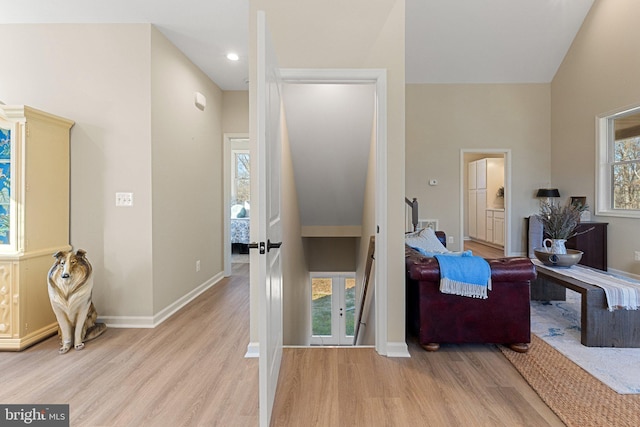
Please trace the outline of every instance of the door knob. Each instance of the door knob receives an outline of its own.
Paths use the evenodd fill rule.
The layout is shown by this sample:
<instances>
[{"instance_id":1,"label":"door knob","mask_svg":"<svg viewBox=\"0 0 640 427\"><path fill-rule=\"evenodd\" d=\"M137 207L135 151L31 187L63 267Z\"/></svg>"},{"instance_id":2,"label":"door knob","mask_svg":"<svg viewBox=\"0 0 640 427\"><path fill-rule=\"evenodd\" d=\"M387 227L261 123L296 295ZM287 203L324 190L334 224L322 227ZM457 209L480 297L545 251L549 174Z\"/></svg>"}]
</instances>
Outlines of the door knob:
<instances>
[{"instance_id":1,"label":"door knob","mask_svg":"<svg viewBox=\"0 0 640 427\"><path fill-rule=\"evenodd\" d=\"M265 243L263 242L255 243L257 242L253 242L248 244L248 248L251 249L259 249L259 253L261 254L265 254Z\"/></svg>"},{"instance_id":2,"label":"door knob","mask_svg":"<svg viewBox=\"0 0 640 427\"><path fill-rule=\"evenodd\" d=\"M281 247L282 243L283 242L274 242L272 243L269 239L267 242L267 252L268 252L272 249L276 249Z\"/></svg>"}]
</instances>

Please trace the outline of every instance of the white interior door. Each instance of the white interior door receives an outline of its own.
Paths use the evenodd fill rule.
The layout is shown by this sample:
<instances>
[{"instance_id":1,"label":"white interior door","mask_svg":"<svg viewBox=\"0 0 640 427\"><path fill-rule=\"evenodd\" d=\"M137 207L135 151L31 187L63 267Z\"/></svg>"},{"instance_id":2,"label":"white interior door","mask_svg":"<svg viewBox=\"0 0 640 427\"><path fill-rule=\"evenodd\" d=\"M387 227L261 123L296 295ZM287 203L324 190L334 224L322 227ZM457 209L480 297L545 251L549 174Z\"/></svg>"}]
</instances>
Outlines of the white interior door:
<instances>
[{"instance_id":1,"label":"white interior door","mask_svg":"<svg viewBox=\"0 0 640 427\"><path fill-rule=\"evenodd\" d=\"M283 338L282 309L282 278L281 259L279 247L281 243L280 201L281 125L280 117L281 111L280 80L276 57L266 24L265 12L259 11L257 17L257 141L259 204L259 228L258 235L260 299L259 330L259 349L260 426L269 426L275 396L282 354Z\"/></svg>"}]
</instances>

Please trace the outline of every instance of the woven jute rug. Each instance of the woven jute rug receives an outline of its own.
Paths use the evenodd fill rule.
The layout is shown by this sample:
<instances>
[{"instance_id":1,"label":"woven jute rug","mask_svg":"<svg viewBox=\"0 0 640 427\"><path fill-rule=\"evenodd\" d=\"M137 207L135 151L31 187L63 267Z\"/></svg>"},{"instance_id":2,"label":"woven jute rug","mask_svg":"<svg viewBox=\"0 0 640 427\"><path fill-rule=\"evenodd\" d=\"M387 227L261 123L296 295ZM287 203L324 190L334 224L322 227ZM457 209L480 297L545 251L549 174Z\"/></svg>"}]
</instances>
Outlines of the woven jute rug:
<instances>
[{"instance_id":1,"label":"woven jute rug","mask_svg":"<svg viewBox=\"0 0 640 427\"><path fill-rule=\"evenodd\" d=\"M532 334L530 348L527 353L517 353L503 346L498 346L502 352L543 400L567 426L573 427L602 426L611 427L626 426L633 427L640 426L640 395L619 394L604 384L538 337Z\"/></svg>"}]
</instances>

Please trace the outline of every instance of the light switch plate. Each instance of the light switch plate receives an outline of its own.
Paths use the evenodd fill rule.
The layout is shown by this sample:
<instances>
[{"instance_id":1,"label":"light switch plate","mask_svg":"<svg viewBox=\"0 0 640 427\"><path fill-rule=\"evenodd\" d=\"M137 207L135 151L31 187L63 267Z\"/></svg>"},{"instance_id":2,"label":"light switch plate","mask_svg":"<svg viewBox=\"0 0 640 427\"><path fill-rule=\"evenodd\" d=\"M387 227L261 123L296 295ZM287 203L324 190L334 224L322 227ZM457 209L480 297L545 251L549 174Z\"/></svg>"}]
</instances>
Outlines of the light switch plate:
<instances>
[{"instance_id":1,"label":"light switch plate","mask_svg":"<svg viewBox=\"0 0 640 427\"><path fill-rule=\"evenodd\" d=\"M121 207L129 207L133 206L133 193L121 192L117 192L116 195L116 206Z\"/></svg>"}]
</instances>

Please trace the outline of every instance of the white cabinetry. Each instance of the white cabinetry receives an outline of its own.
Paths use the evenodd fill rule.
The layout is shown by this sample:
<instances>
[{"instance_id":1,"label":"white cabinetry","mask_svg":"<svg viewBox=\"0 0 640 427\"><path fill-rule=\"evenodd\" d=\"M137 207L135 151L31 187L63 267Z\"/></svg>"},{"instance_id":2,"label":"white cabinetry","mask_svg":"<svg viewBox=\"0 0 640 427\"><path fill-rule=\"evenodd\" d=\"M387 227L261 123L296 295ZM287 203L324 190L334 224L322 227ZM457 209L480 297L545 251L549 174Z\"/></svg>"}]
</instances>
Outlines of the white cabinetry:
<instances>
[{"instance_id":1,"label":"white cabinetry","mask_svg":"<svg viewBox=\"0 0 640 427\"><path fill-rule=\"evenodd\" d=\"M486 229L487 227L486 239L487 241L492 242L494 237L494 211L487 208L486 213Z\"/></svg>"},{"instance_id":2,"label":"white cabinetry","mask_svg":"<svg viewBox=\"0 0 640 427\"><path fill-rule=\"evenodd\" d=\"M504 210L496 209L486 209L486 223L487 231L485 240L490 243L501 246L505 245L504 244Z\"/></svg>"},{"instance_id":3,"label":"white cabinetry","mask_svg":"<svg viewBox=\"0 0 640 427\"><path fill-rule=\"evenodd\" d=\"M487 189L487 159L482 159L475 162L476 164L476 181L478 189Z\"/></svg>"},{"instance_id":4,"label":"white cabinetry","mask_svg":"<svg viewBox=\"0 0 640 427\"><path fill-rule=\"evenodd\" d=\"M496 238L501 241L500 245L504 244L504 211L501 212L501 228L496 231L495 210L488 213L487 209L499 208L496 194L499 188L504 185L504 158L485 158L468 163L468 233L470 238L495 243Z\"/></svg>"},{"instance_id":5,"label":"white cabinetry","mask_svg":"<svg viewBox=\"0 0 640 427\"><path fill-rule=\"evenodd\" d=\"M505 226L504 211L494 211L494 230L493 243L504 247L505 240L504 235L505 237Z\"/></svg>"},{"instance_id":6,"label":"white cabinetry","mask_svg":"<svg viewBox=\"0 0 640 427\"><path fill-rule=\"evenodd\" d=\"M476 233L475 238L482 240L486 240L486 221L484 220L487 203L487 189L478 189L476 193L476 211L475 215L476 225Z\"/></svg>"},{"instance_id":7,"label":"white cabinetry","mask_svg":"<svg viewBox=\"0 0 640 427\"><path fill-rule=\"evenodd\" d=\"M477 189L477 163L475 160L474 162L470 162L468 165L468 182L469 190L473 190Z\"/></svg>"},{"instance_id":8,"label":"white cabinetry","mask_svg":"<svg viewBox=\"0 0 640 427\"><path fill-rule=\"evenodd\" d=\"M470 237L477 239L486 240L486 223L484 219L487 202L487 191L486 187L487 183L486 174L486 158L481 160L470 162L468 168L469 201L468 218L468 231Z\"/></svg>"}]
</instances>

